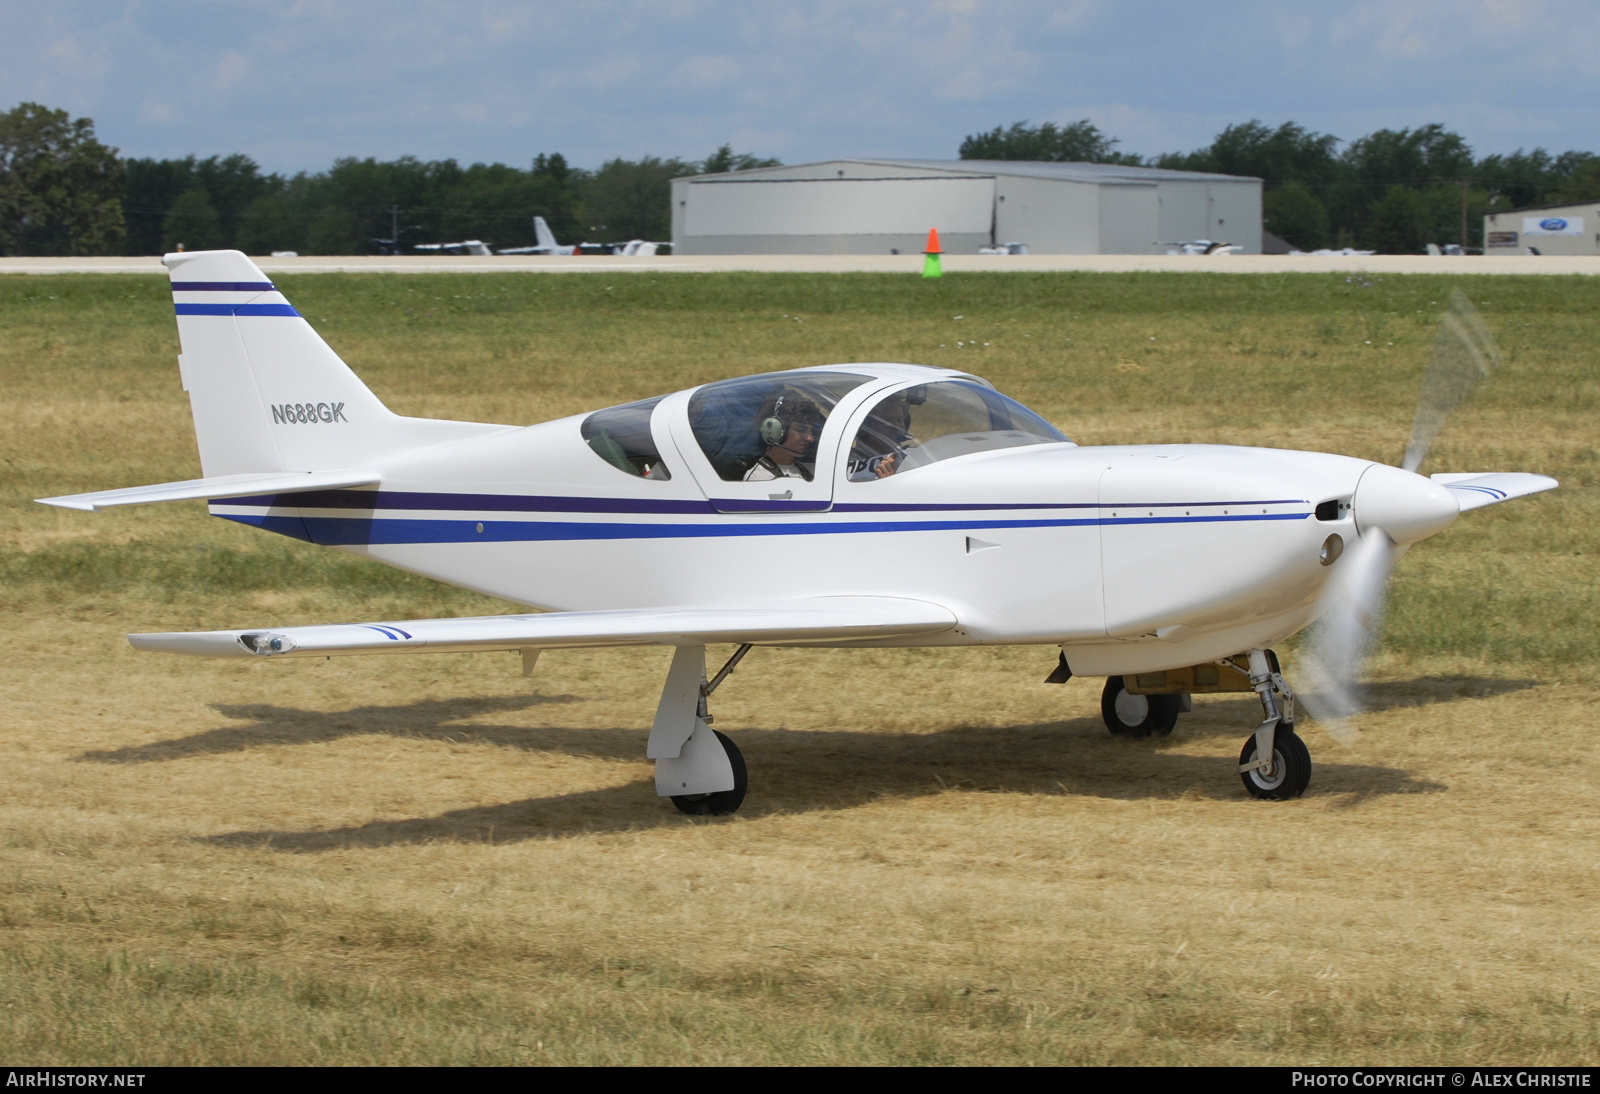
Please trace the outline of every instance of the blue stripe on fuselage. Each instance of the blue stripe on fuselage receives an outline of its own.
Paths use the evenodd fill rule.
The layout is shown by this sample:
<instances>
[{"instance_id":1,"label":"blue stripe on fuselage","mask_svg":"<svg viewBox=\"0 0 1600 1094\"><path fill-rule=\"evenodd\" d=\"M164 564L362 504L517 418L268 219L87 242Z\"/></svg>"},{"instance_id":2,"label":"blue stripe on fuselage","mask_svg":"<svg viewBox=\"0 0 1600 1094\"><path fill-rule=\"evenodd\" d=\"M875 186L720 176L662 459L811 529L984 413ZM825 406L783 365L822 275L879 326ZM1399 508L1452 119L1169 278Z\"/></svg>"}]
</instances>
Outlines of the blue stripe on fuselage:
<instances>
[{"instance_id":1,"label":"blue stripe on fuselage","mask_svg":"<svg viewBox=\"0 0 1600 1094\"><path fill-rule=\"evenodd\" d=\"M271 316L298 317L299 313L290 304L206 304L177 302L175 306L176 315L237 316Z\"/></svg>"},{"instance_id":2,"label":"blue stripe on fuselage","mask_svg":"<svg viewBox=\"0 0 1600 1094\"><path fill-rule=\"evenodd\" d=\"M291 518L249 514L217 514L223 518L327 545L384 545L483 542L517 542L817 535L1022 528L1304 520L1312 514L1301 513L1129 518L1070 518L1027 520L946 520L850 522L814 521L713 522L689 524L540 521L488 521L440 519L318 517ZM304 535L292 528L303 521Z\"/></svg>"}]
</instances>

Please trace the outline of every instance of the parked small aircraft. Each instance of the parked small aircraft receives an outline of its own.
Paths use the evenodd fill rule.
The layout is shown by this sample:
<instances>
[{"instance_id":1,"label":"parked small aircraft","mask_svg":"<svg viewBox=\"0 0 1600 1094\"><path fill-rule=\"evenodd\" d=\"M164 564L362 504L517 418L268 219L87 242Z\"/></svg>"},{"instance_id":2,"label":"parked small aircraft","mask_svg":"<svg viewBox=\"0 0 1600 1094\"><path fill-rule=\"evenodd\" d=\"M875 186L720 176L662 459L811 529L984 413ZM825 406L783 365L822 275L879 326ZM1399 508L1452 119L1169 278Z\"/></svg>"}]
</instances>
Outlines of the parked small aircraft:
<instances>
[{"instance_id":1,"label":"parked small aircraft","mask_svg":"<svg viewBox=\"0 0 1600 1094\"><path fill-rule=\"evenodd\" d=\"M1166 248L1165 253L1169 255L1229 255L1243 253L1244 247L1225 242L1201 239L1189 241L1159 243L1155 245Z\"/></svg>"},{"instance_id":2,"label":"parked small aircraft","mask_svg":"<svg viewBox=\"0 0 1600 1094\"><path fill-rule=\"evenodd\" d=\"M476 239L471 239L455 242L417 244L411 245L413 250L417 252L458 255L488 256L494 253L488 244Z\"/></svg>"},{"instance_id":3,"label":"parked small aircraft","mask_svg":"<svg viewBox=\"0 0 1600 1094\"><path fill-rule=\"evenodd\" d=\"M1197 444L1077 447L1044 419L967 372L903 364L830 365L712 382L684 391L527 427L407 418L390 413L244 254L222 251L167 254L181 342L180 376L191 401L203 479L40 500L82 511L177 499L208 499L212 515L324 545L547 611L518 615L128 636L135 648L203 656L270 659L357 653L520 650L528 673L543 648L657 644L676 648L647 744L659 791L687 813L732 813L745 797L746 766L733 740L711 730L706 701L752 646L1060 646L1053 683L1078 675L1107 676L1101 713L1113 734L1168 734L1193 693L1255 691L1265 718L1244 742L1238 769L1250 795L1278 799L1302 794L1312 773L1309 753L1294 729L1294 696L1270 647L1320 617L1327 624L1310 657L1329 721L1354 709L1352 686L1377 624L1389 568L1413 544L1444 529L1463 511L1555 487L1555 479L1522 473L1414 474L1449 410L1488 372L1495 350L1462 297L1446 318L1402 468L1331 454ZM708 681L704 651L708 643L737 643L739 651Z\"/></svg>"},{"instance_id":4,"label":"parked small aircraft","mask_svg":"<svg viewBox=\"0 0 1600 1094\"><path fill-rule=\"evenodd\" d=\"M534 216L534 223L537 245L502 249L496 253L504 255L542 254L549 255L568 256L580 253L580 245L559 245L552 231L542 216Z\"/></svg>"},{"instance_id":5,"label":"parked small aircraft","mask_svg":"<svg viewBox=\"0 0 1600 1094\"><path fill-rule=\"evenodd\" d=\"M658 252L659 248L670 244L654 241L648 241L640 239L634 239L623 243L608 244L611 254L621 256L655 256Z\"/></svg>"}]
</instances>

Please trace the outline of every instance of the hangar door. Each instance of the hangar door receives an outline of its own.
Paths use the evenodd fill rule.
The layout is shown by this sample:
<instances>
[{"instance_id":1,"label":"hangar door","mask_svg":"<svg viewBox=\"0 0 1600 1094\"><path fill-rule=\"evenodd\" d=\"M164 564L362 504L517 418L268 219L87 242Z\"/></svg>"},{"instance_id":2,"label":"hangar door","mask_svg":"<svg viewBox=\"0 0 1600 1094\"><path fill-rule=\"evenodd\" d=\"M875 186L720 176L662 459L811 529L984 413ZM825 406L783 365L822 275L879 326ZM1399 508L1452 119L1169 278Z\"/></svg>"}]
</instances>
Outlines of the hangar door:
<instances>
[{"instance_id":1,"label":"hangar door","mask_svg":"<svg viewBox=\"0 0 1600 1094\"><path fill-rule=\"evenodd\" d=\"M993 177L749 180L692 183L688 188L683 232L687 236L766 236L925 235L930 227L937 226L942 234L990 234L993 217L995 184Z\"/></svg>"}]
</instances>

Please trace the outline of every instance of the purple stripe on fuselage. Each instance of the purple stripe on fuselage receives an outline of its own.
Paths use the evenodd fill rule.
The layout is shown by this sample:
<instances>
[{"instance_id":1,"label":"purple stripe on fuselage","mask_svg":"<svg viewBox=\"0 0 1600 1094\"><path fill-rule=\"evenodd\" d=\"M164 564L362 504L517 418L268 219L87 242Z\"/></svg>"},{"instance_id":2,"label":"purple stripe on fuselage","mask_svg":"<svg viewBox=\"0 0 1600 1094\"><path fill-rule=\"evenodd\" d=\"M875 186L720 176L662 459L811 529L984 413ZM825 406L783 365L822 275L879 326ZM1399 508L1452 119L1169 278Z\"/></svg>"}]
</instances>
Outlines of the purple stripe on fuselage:
<instances>
[{"instance_id":1,"label":"purple stripe on fuselage","mask_svg":"<svg viewBox=\"0 0 1600 1094\"><path fill-rule=\"evenodd\" d=\"M1168 509L1172 508L1233 507L1264 505L1306 504L1305 499L1270 499L1250 501L1221 501L1152 503L1146 502L1100 503L1035 503L885 504L841 503L832 507L837 512L901 512L1056 509Z\"/></svg>"},{"instance_id":2,"label":"purple stripe on fuselage","mask_svg":"<svg viewBox=\"0 0 1600 1094\"><path fill-rule=\"evenodd\" d=\"M279 508L416 511L707 514L737 508L741 511L816 512L830 509L825 499L780 502L718 499L717 506L698 500L575 497L353 490L329 490L220 499L218 503ZM892 504L839 503L831 506L832 512L946 512L1102 509L1120 510L1233 507L1306 504L1305 499L1273 499L1269 500L1102 504L1096 503L938 503Z\"/></svg>"},{"instance_id":3,"label":"purple stripe on fuselage","mask_svg":"<svg viewBox=\"0 0 1600 1094\"><path fill-rule=\"evenodd\" d=\"M259 292L276 291L276 286L270 282L172 282L171 287L173 292Z\"/></svg>"},{"instance_id":4,"label":"purple stripe on fuselage","mask_svg":"<svg viewBox=\"0 0 1600 1094\"><path fill-rule=\"evenodd\" d=\"M343 490L325 490L281 495L262 495L216 500L224 504L308 509L469 511L480 512L623 513L710 514L716 512L708 501L660 499L616 499L576 497Z\"/></svg>"}]
</instances>

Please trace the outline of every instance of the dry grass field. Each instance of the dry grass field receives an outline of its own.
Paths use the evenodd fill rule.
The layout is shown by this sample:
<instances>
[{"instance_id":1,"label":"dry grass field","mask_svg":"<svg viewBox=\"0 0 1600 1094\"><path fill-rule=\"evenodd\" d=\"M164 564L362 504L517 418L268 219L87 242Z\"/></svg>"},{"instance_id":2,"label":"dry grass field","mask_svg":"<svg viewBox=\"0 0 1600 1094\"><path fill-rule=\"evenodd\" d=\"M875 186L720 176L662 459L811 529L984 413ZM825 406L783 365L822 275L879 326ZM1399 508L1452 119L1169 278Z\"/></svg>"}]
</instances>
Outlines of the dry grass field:
<instances>
[{"instance_id":1,"label":"dry grass field","mask_svg":"<svg viewBox=\"0 0 1600 1094\"><path fill-rule=\"evenodd\" d=\"M33 505L29 498L198 475L166 284L152 278L0 277L0 1058L35 1064L1042 1063L1600 1063L1600 643L1597 280L1474 277L1466 287L1503 345L1508 364L1443 433L1424 470L1531 470L1558 476L1562 490L1471 514L1402 560L1362 735L1346 747L1305 726L1317 770L1306 798L1281 804L1247 799L1233 768L1254 702L1203 696L1169 739L1117 741L1099 723L1097 679L1045 686L1054 650L754 652L716 696L715 713L749 758L752 793L733 819L688 819L655 797L644 746L667 651L550 652L529 680L507 654L234 664L135 655L124 632L499 611L498 603L208 517L199 503L83 515ZM637 275L299 276L279 284L381 396L402 413L525 423L745 372L849 360L905 360L969 368L1043 412L1080 443L1195 440L1331 450L1397 461L1447 283L1427 277L1004 274L955 276Z\"/></svg>"}]
</instances>

